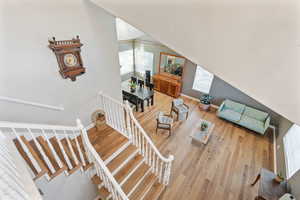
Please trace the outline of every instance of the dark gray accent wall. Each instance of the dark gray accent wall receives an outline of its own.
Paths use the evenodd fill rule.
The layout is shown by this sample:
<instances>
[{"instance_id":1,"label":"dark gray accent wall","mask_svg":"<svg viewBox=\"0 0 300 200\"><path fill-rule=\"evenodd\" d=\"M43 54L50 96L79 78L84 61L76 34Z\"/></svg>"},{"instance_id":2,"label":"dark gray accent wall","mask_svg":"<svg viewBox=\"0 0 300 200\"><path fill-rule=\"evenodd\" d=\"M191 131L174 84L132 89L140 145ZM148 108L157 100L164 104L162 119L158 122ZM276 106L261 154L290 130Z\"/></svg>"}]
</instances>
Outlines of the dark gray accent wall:
<instances>
[{"instance_id":1,"label":"dark gray accent wall","mask_svg":"<svg viewBox=\"0 0 300 200\"><path fill-rule=\"evenodd\" d=\"M214 76L210 92L210 95L214 97L213 104L220 105L224 99L230 99L247 105L252 107L266 112L271 115L271 124L278 127L279 121L282 117L267 107L263 105L244 93L229 84L218 77ZM192 97L199 98L203 94L200 92L192 89L197 65L191 62L192 61L187 61L183 74L183 84L182 93Z\"/></svg>"}]
</instances>

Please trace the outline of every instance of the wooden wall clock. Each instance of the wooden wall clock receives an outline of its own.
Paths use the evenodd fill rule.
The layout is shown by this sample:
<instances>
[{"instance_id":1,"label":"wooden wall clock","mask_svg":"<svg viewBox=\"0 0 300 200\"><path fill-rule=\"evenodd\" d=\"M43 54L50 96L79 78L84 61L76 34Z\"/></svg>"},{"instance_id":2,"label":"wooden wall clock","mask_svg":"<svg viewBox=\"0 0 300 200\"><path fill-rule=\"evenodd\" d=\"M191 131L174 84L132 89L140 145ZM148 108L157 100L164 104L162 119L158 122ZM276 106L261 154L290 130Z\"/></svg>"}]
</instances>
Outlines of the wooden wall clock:
<instances>
[{"instance_id":1,"label":"wooden wall clock","mask_svg":"<svg viewBox=\"0 0 300 200\"><path fill-rule=\"evenodd\" d=\"M80 41L79 36L77 36L71 40L66 40L56 41L54 36L51 41L50 39L49 42L49 48L55 53L57 60L59 68L59 71L61 75L64 79L69 78L73 81L75 81L77 76L81 75L85 73L85 69L83 66L82 59L80 54L81 50L81 46L83 45Z\"/></svg>"}]
</instances>

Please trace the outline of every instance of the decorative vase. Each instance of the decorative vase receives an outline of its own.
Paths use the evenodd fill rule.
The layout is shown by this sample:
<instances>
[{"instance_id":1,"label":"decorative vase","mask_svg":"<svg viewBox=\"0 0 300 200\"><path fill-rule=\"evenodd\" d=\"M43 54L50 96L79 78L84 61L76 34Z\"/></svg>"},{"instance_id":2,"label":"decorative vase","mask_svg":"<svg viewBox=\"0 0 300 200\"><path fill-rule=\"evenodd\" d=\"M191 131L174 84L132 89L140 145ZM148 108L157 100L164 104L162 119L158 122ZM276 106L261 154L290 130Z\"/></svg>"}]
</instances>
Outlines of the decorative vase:
<instances>
[{"instance_id":1,"label":"decorative vase","mask_svg":"<svg viewBox=\"0 0 300 200\"><path fill-rule=\"evenodd\" d=\"M210 108L210 104L206 104L200 103L199 107L200 105L200 109L205 110L203 111L208 111Z\"/></svg>"},{"instance_id":2,"label":"decorative vase","mask_svg":"<svg viewBox=\"0 0 300 200\"><path fill-rule=\"evenodd\" d=\"M134 88L130 88L130 90L132 93L135 92L136 89Z\"/></svg>"},{"instance_id":3,"label":"decorative vase","mask_svg":"<svg viewBox=\"0 0 300 200\"><path fill-rule=\"evenodd\" d=\"M280 183L284 181L284 178L281 177L277 175L274 179L275 182Z\"/></svg>"}]
</instances>

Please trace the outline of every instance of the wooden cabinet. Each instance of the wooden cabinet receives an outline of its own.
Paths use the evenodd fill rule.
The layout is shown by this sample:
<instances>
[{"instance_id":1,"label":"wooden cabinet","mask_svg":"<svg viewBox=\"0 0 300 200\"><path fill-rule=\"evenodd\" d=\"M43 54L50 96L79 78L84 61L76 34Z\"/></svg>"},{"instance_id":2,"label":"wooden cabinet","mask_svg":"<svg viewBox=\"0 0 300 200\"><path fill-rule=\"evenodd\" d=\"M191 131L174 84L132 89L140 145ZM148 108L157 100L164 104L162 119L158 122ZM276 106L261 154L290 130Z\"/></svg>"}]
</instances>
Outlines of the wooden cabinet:
<instances>
[{"instance_id":1,"label":"wooden cabinet","mask_svg":"<svg viewBox=\"0 0 300 200\"><path fill-rule=\"evenodd\" d=\"M172 79L174 78L170 77L160 74L158 74L153 76L154 89L160 92L176 98L180 95L181 89L181 85L182 85L180 80Z\"/></svg>"}]
</instances>

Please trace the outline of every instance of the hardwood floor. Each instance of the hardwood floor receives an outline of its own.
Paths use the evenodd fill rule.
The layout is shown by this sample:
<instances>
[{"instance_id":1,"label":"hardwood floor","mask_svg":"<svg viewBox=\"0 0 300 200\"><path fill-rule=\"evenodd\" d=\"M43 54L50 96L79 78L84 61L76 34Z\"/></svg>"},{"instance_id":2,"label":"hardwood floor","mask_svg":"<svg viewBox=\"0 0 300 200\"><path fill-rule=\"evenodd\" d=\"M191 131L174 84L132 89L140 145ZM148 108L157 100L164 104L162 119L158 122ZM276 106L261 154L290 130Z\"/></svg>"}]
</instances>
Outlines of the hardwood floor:
<instances>
[{"instance_id":1,"label":"hardwood floor","mask_svg":"<svg viewBox=\"0 0 300 200\"><path fill-rule=\"evenodd\" d=\"M197 101L182 97L186 104L190 105L190 113L189 117L186 121L178 122L174 126L171 137L167 138L168 132L163 130L159 130L157 135L155 131L156 123L155 117L158 111L170 112L172 98L163 94L155 92L155 105L151 107L146 107L145 113L134 113L142 126L162 152L167 155L171 152L175 157L170 184L160 199L163 200L228 200L253 200L257 192L257 185L251 188L250 184L255 178L261 167L273 170L273 146L272 142L273 138L272 129L268 130L266 136L262 136L253 132L218 118L214 111L206 112L199 110ZM215 125L212 135L207 145L197 146L191 144L191 139L189 135L193 132L198 131L199 127L198 122L200 118L213 122Z\"/></svg>"}]
</instances>

